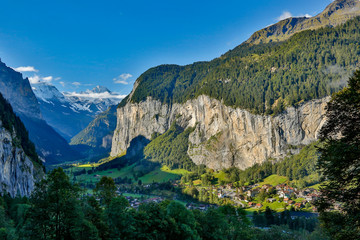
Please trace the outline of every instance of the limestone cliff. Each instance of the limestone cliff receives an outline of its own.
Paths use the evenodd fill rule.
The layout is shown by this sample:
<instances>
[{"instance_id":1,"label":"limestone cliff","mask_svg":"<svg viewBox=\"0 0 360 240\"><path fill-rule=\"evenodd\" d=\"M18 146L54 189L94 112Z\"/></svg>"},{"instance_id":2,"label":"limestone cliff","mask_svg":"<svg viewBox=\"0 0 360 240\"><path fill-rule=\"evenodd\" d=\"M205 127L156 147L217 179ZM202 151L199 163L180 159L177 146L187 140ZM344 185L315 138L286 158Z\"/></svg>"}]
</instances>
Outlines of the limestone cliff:
<instances>
[{"instance_id":1,"label":"limestone cliff","mask_svg":"<svg viewBox=\"0 0 360 240\"><path fill-rule=\"evenodd\" d=\"M4 128L2 123L0 120L0 192L7 192L13 197L17 195L24 196L29 196L32 191L33 191L36 180L40 179L43 175L42 166L35 166L33 162L29 158L21 147L17 146L15 133L10 132Z\"/></svg>"},{"instance_id":2,"label":"limestone cliff","mask_svg":"<svg viewBox=\"0 0 360 240\"><path fill-rule=\"evenodd\" d=\"M233 166L243 169L264 161L269 158L280 158L292 151L297 151L300 147L316 140L318 132L325 121L325 109L328 98L310 101L288 109L275 117L260 115L255 115L245 110L226 106L220 101L202 95L183 104L163 104L159 101L151 98L139 103L128 103L124 106L117 109L117 126L113 138L111 155L115 156L125 152L132 139L138 136L143 136L150 140L152 134L156 132L163 134L175 120L182 128L196 127L189 137L189 143L188 153L194 164L204 164L209 167L215 169L227 168Z\"/></svg>"}]
</instances>

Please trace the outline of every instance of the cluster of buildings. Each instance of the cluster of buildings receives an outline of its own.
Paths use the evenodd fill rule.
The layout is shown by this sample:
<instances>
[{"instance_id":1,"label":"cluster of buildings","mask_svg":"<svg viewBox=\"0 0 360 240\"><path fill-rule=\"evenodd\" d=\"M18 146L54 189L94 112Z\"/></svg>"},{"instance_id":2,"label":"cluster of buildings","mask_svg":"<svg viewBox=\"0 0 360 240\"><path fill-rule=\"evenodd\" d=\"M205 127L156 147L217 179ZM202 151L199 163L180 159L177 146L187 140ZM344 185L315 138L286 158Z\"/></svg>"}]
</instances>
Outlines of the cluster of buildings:
<instances>
[{"instance_id":1,"label":"cluster of buildings","mask_svg":"<svg viewBox=\"0 0 360 240\"><path fill-rule=\"evenodd\" d=\"M165 200L164 198L160 197L147 198L145 199L136 198L129 196L124 197L128 200L130 207L135 208L137 209L141 204L145 203L149 203L153 202L155 203L159 203Z\"/></svg>"},{"instance_id":2,"label":"cluster of buildings","mask_svg":"<svg viewBox=\"0 0 360 240\"><path fill-rule=\"evenodd\" d=\"M297 209L301 209L305 207L306 203L312 203L319 198L320 193L318 190L311 188L302 189L302 190L289 186L286 184L281 184L274 186L269 184L265 184L261 186L258 184L243 186L239 188L235 188L230 184L217 188L217 194L218 198L228 198L232 200L239 205L244 206L242 202L246 202L248 207L260 208L263 207L262 203L258 203L251 201L256 197L262 192L269 196L271 195L273 197L266 198L266 202L271 203L278 201L279 202L283 202ZM294 200L299 198L304 199L300 202ZM316 212L316 207L312 209Z\"/></svg>"}]
</instances>

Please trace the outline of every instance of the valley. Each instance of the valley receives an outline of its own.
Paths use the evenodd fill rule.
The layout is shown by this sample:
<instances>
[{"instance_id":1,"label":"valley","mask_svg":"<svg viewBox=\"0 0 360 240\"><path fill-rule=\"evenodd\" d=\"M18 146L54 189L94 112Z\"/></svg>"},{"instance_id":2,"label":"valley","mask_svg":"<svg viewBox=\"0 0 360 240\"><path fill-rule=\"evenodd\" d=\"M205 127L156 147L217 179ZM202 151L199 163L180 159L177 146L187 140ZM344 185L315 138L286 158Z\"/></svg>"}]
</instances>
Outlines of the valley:
<instances>
[{"instance_id":1,"label":"valley","mask_svg":"<svg viewBox=\"0 0 360 240\"><path fill-rule=\"evenodd\" d=\"M295 17L285 11L285 18L252 34L247 40L213 59L184 65L171 64L153 65L133 79L133 75L121 69L121 74L111 78L106 72L98 73L99 69L120 71L119 62L128 62L131 57L127 56L120 60L101 59L102 54L119 53L114 49L108 49L95 56L72 56L66 62L68 68L76 72L67 72L67 79L53 75L49 76L32 66L10 67L0 59L0 239L13 240L54 239L58 240L157 239L218 239L225 240L250 239L298 239L360 239L360 159L360 0L334 0L320 14ZM127 95L104 88L103 83L123 89L127 89ZM104 39L96 43L97 48L104 49L108 46ZM100 80L103 74L113 82Z\"/></svg>"}]
</instances>

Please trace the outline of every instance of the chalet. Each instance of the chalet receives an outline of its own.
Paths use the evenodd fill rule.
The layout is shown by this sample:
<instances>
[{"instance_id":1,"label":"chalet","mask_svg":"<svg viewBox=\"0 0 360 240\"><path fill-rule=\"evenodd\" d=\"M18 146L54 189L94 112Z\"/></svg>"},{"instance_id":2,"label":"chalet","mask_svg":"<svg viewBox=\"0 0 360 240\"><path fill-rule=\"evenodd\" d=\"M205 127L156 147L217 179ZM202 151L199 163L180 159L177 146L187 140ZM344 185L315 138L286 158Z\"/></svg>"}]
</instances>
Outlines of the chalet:
<instances>
[{"instance_id":1,"label":"chalet","mask_svg":"<svg viewBox=\"0 0 360 240\"><path fill-rule=\"evenodd\" d=\"M288 203L290 199L287 197L286 197L282 200L286 203Z\"/></svg>"},{"instance_id":2,"label":"chalet","mask_svg":"<svg viewBox=\"0 0 360 240\"><path fill-rule=\"evenodd\" d=\"M250 207L252 207L256 205L254 202L249 202L248 205Z\"/></svg>"},{"instance_id":3,"label":"chalet","mask_svg":"<svg viewBox=\"0 0 360 240\"><path fill-rule=\"evenodd\" d=\"M304 206L301 202L299 203L295 203L295 205L294 205L296 209L300 209L305 207Z\"/></svg>"},{"instance_id":4,"label":"chalet","mask_svg":"<svg viewBox=\"0 0 360 240\"><path fill-rule=\"evenodd\" d=\"M256 189L248 190L246 194L248 194L246 195L250 197L254 197L259 193L259 189L257 187Z\"/></svg>"},{"instance_id":5,"label":"chalet","mask_svg":"<svg viewBox=\"0 0 360 240\"><path fill-rule=\"evenodd\" d=\"M296 201L290 200L288 202L289 205L293 205L295 202Z\"/></svg>"},{"instance_id":6,"label":"chalet","mask_svg":"<svg viewBox=\"0 0 360 240\"><path fill-rule=\"evenodd\" d=\"M267 202L272 203L276 201L276 199L274 198L269 198L268 197Z\"/></svg>"},{"instance_id":7,"label":"chalet","mask_svg":"<svg viewBox=\"0 0 360 240\"><path fill-rule=\"evenodd\" d=\"M302 190L298 192L297 197L300 198L305 198L305 197L307 194L308 193L304 190Z\"/></svg>"},{"instance_id":8,"label":"chalet","mask_svg":"<svg viewBox=\"0 0 360 240\"><path fill-rule=\"evenodd\" d=\"M314 197L314 196L309 194L309 196L308 194L305 198L306 201L311 202L316 199Z\"/></svg>"},{"instance_id":9,"label":"chalet","mask_svg":"<svg viewBox=\"0 0 360 240\"><path fill-rule=\"evenodd\" d=\"M263 205L261 203L257 203L255 207L257 208L261 208Z\"/></svg>"}]
</instances>

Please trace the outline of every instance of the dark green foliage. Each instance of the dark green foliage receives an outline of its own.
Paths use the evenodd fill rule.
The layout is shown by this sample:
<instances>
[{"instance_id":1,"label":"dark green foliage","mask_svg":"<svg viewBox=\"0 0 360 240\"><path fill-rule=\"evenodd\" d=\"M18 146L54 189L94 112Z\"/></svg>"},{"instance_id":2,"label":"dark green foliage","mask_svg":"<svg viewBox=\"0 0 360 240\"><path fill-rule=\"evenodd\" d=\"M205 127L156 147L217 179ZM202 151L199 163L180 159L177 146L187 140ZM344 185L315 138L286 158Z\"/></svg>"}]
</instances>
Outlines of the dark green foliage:
<instances>
[{"instance_id":1,"label":"dark green foliage","mask_svg":"<svg viewBox=\"0 0 360 240\"><path fill-rule=\"evenodd\" d=\"M151 161L159 162L166 165L171 168L181 168L185 169L190 170L194 165L187 153L188 148L189 144L189 134L195 129L191 128L183 129L179 126L174 121L168 131L152 140L144 149L144 159Z\"/></svg>"},{"instance_id":2,"label":"dark green foliage","mask_svg":"<svg viewBox=\"0 0 360 240\"><path fill-rule=\"evenodd\" d=\"M8 131L12 133L15 129L16 137L14 140L15 143L22 147L22 148L26 154L32 161L38 165L42 165L42 164L35 150L35 148L34 144L30 141L28 136L28 132L19 117L15 115L11 106L3 97L0 93L0 121L1 119L3 125Z\"/></svg>"},{"instance_id":3,"label":"dark green foliage","mask_svg":"<svg viewBox=\"0 0 360 240\"><path fill-rule=\"evenodd\" d=\"M98 231L91 222L84 218L79 199L80 197L80 189L75 185L71 184L69 178L60 167L54 170L43 180L38 184L30 200L31 204L31 208L29 211L28 218L22 230L21 235L22 239L69 239L98 239Z\"/></svg>"},{"instance_id":4,"label":"dark green foliage","mask_svg":"<svg viewBox=\"0 0 360 240\"><path fill-rule=\"evenodd\" d=\"M97 183L95 188L94 191L96 195L100 200L101 203L107 205L109 205L113 197L114 199L116 192L116 188L114 180L112 178L105 176L104 175L98 183Z\"/></svg>"},{"instance_id":5,"label":"dark green foliage","mask_svg":"<svg viewBox=\"0 0 360 240\"><path fill-rule=\"evenodd\" d=\"M139 85L135 90L130 101L135 102L143 101L149 96L169 104L177 102L182 103L203 94L222 101L227 105L251 110L254 113L276 114L282 111L286 106L293 105L303 100L308 100L328 96L345 86L344 77L354 70L360 59L360 44L358 40L360 36L360 18L356 18L340 26L333 28L324 28L313 31L304 31L296 34L285 42L254 45L244 43L220 57L209 62L200 62L185 66L169 65L163 65L150 69L140 76L138 80ZM124 106L127 100L124 100L119 106Z\"/></svg>"},{"instance_id":6,"label":"dark green foliage","mask_svg":"<svg viewBox=\"0 0 360 240\"><path fill-rule=\"evenodd\" d=\"M359 221L360 211L360 72L358 69L349 80L349 87L332 96L332 100L328 103L327 110L327 122L321 131L320 139L324 146L320 148L321 155L319 161L318 166L328 183L320 190L322 191L321 198L318 203L322 216L323 222L329 226L328 231L332 233L335 239L359 239L360 235L360 225ZM334 203L341 204L341 213L330 215L327 210L332 208ZM338 224L343 227L334 227Z\"/></svg>"},{"instance_id":7,"label":"dark green foliage","mask_svg":"<svg viewBox=\"0 0 360 240\"><path fill-rule=\"evenodd\" d=\"M291 219L288 211L277 215L267 209L266 219L263 214L254 214L263 217L263 224L258 226L266 226L272 222L278 225L288 225L289 227L276 228L273 224L269 230L261 230L253 228L244 210L233 206L227 205L216 208L210 208L205 211L189 210L178 202L166 200L160 203L143 203L136 209L130 207L128 202L123 196L113 198L109 204L102 207L94 197L83 197L77 186L72 184L61 169L54 169L49 176L39 184L29 202L26 198L20 198L12 199L8 197L0 198L0 236L4 239L30 240L35 239L84 240L131 239L209 239L226 240L247 239L251 240L273 239L267 236L287 236L279 239L326 239L320 231L314 231L317 221L301 219Z\"/></svg>"},{"instance_id":8,"label":"dark green foliage","mask_svg":"<svg viewBox=\"0 0 360 240\"><path fill-rule=\"evenodd\" d=\"M289 178L289 180L300 180L299 182L305 186L306 185L312 185L318 183L320 177L317 171L316 166L319 154L316 147L319 144L316 142L302 148L299 154L296 154L286 158L278 162L267 161L261 164L257 164L245 170L240 170L236 168L232 168L223 170L227 177L227 182L232 183L236 181L240 181L241 186L246 183L254 183L259 182L265 178L271 175L276 174L281 176L285 176ZM308 182L304 181L304 178L310 175L314 175L313 182Z\"/></svg>"}]
</instances>

